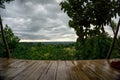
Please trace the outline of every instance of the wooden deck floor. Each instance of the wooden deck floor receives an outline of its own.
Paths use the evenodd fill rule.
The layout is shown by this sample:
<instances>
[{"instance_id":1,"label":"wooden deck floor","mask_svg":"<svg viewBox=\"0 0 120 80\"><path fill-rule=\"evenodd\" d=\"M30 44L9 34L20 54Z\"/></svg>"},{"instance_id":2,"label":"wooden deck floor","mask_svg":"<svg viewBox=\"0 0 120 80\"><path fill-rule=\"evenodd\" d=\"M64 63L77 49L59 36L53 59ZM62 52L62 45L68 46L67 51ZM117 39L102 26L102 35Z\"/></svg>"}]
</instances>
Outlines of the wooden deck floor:
<instances>
[{"instance_id":1,"label":"wooden deck floor","mask_svg":"<svg viewBox=\"0 0 120 80\"><path fill-rule=\"evenodd\" d=\"M0 58L0 80L120 80L120 71L112 68L109 65L106 60L88 60L70 61L55 61L49 60L51 61L43 60L20 60L12 59L8 60L6 59Z\"/></svg>"}]
</instances>

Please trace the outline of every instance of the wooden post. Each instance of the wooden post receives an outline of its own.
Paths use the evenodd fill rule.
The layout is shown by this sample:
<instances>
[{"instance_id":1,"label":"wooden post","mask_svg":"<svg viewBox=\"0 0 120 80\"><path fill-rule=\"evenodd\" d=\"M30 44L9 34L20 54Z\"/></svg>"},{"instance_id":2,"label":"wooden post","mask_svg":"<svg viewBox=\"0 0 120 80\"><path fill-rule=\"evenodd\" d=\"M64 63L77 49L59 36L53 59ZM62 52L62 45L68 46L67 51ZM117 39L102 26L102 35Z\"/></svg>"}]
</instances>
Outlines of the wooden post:
<instances>
[{"instance_id":1,"label":"wooden post","mask_svg":"<svg viewBox=\"0 0 120 80\"><path fill-rule=\"evenodd\" d=\"M112 44L110 48L106 58L109 59L111 55L112 51L114 47L115 41L117 39L117 35L119 30L120 23L120 19L119 18L118 24L116 28L116 31L113 39Z\"/></svg>"},{"instance_id":2,"label":"wooden post","mask_svg":"<svg viewBox=\"0 0 120 80\"><path fill-rule=\"evenodd\" d=\"M9 58L10 58L10 51L6 40L4 32L3 27L1 16L0 17L0 25L1 31L3 42L5 46L6 50L6 55L7 53L6 57Z\"/></svg>"},{"instance_id":3,"label":"wooden post","mask_svg":"<svg viewBox=\"0 0 120 80\"><path fill-rule=\"evenodd\" d=\"M113 22L115 25L115 26L110 25L112 29L114 35L115 35L116 29L114 28L118 26ZM116 40L118 47L120 47L120 44L117 38ZM119 48L117 49L119 50Z\"/></svg>"}]
</instances>

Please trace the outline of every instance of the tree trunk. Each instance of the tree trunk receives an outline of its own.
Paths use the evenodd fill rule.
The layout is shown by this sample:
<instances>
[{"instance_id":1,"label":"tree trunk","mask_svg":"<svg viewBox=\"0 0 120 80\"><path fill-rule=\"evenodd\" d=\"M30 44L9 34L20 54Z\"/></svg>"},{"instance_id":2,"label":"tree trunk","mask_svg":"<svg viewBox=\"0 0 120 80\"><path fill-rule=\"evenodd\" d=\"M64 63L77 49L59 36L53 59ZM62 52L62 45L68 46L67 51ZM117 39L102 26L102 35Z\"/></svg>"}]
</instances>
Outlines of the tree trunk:
<instances>
[{"instance_id":1,"label":"tree trunk","mask_svg":"<svg viewBox=\"0 0 120 80\"><path fill-rule=\"evenodd\" d=\"M116 28L116 31L113 39L112 44L110 48L106 58L109 59L111 55L112 51L114 47L115 41L117 39L117 35L119 30L120 23L120 19L119 18L118 24Z\"/></svg>"},{"instance_id":2,"label":"tree trunk","mask_svg":"<svg viewBox=\"0 0 120 80\"><path fill-rule=\"evenodd\" d=\"M116 30L115 27L117 26L114 26L110 25L112 29L114 36L115 34ZM120 45L120 44L117 38L116 37L116 41L118 46L119 55L120 53L120 47L119 49Z\"/></svg>"},{"instance_id":3,"label":"tree trunk","mask_svg":"<svg viewBox=\"0 0 120 80\"><path fill-rule=\"evenodd\" d=\"M104 30L103 24L101 28L103 35L105 32L105 28Z\"/></svg>"},{"instance_id":4,"label":"tree trunk","mask_svg":"<svg viewBox=\"0 0 120 80\"><path fill-rule=\"evenodd\" d=\"M10 51L6 40L3 28L1 16L0 17L0 25L2 37L6 50L6 57L9 58L10 58Z\"/></svg>"}]
</instances>

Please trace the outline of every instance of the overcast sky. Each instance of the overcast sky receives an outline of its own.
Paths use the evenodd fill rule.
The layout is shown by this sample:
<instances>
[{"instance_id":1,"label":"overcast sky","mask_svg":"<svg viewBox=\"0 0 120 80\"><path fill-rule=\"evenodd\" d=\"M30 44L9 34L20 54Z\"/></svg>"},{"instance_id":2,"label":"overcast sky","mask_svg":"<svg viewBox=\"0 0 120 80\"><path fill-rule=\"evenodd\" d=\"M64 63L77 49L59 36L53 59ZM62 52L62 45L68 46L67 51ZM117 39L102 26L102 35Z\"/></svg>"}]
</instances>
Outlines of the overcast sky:
<instances>
[{"instance_id":1,"label":"overcast sky","mask_svg":"<svg viewBox=\"0 0 120 80\"><path fill-rule=\"evenodd\" d=\"M8 24L10 26L16 36L18 36L21 40L22 41L33 41L31 42L38 41L76 41L77 37L74 30L70 28L69 29L68 23L69 19L67 15L62 11L59 5L59 3L62 1L60 0L16 0L10 3L11 4L6 4L6 9L0 9L0 12L2 16L4 26L6 24ZM112 35L112 33L109 27L104 28L109 32L110 35Z\"/></svg>"},{"instance_id":2,"label":"overcast sky","mask_svg":"<svg viewBox=\"0 0 120 80\"><path fill-rule=\"evenodd\" d=\"M7 24L9 25L17 37L18 36L21 40L22 41L76 41L77 36L76 35L74 30L68 27L68 22L69 18L68 17L61 9L59 5L59 4L61 0L16 0L10 3L11 4L6 4L6 9L0 9L0 13L2 14L3 23L4 25Z\"/></svg>"}]
</instances>

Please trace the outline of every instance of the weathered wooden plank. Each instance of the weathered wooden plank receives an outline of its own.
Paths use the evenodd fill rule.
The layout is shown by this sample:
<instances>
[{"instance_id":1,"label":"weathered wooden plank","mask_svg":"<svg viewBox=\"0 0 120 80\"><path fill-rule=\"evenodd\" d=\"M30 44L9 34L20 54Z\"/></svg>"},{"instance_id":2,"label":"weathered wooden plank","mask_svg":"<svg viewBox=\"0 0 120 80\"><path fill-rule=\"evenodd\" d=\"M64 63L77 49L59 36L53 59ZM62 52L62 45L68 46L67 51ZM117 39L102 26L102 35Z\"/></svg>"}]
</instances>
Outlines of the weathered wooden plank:
<instances>
[{"instance_id":1,"label":"weathered wooden plank","mask_svg":"<svg viewBox=\"0 0 120 80\"><path fill-rule=\"evenodd\" d=\"M68 64L66 65L71 66L70 71L72 76L72 80L76 80L74 79L79 80L90 80L86 74L81 70L82 69L78 67L76 63L78 62L76 61L71 61L70 63L70 61L66 63Z\"/></svg>"},{"instance_id":2,"label":"weathered wooden plank","mask_svg":"<svg viewBox=\"0 0 120 80\"><path fill-rule=\"evenodd\" d=\"M10 68L7 74L6 79L11 80L21 73L22 72L26 70L28 68L33 65L32 60L31 62L25 61L23 62L19 64L18 63L18 67L16 64L16 67L12 67L11 70Z\"/></svg>"},{"instance_id":3,"label":"weathered wooden plank","mask_svg":"<svg viewBox=\"0 0 120 80\"><path fill-rule=\"evenodd\" d=\"M91 61L77 61L76 63L78 64L76 66L84 72L90 80L104 80L101 76L97 75L90 67L89 69L89 65L94 65L89 62Z\"/></svg>"},{"instance_id":4,"label":"weathered wooden plank","mask_svg":"<svg viewBox=\"0 0 120 80\"><path fill-rule=\"evenodd\" d=\"M118 70L116 70L110 67L109 63L108 62L104 60L105 61L92 61L90 62L96 66L96 69L95 67L94 70L96 74L100 74L104 79L112 80L116 79L114 80L119 80L120 76L120 72L119 74ZM90 68L93 68L93 67L90 66ZM102 64L102 62L103 62L103 63ZM111 77L111 75L112 75L112 76Z\"/></svg>"},{"instance_id":5,"label":"weathered wooden plank","mask_svg":"<svg viewBox=\"0 0 120 80\"><path fill-rule=\"evenodd\" d=\"M67 74L68 69L67 68L66 63L65 65L65 61L57 61L58 67L57 66L57 71L56 80L71 80L67 78L71 77L69 76L71 75Z\"/></svg>"},{"instance_id":6,"label":"weathered wooden plank","mask_svg":"<svg viewBox=\"0 0 120 80\"><path fill-rule=\"evenodd\" d=\"M29 77L31 73L32 73L35 68L37 64L36 62L31 62L32 65L28 67L19 74L20 75L14 76L16 77L11 80L24 80L28 77Z\"/></svg>"},{"instance_id":7,"label":"weathered wooden plank","mask_svg":"<svg viewBox=\"0 0 120 80\"><path fill-rule=\"evenodd\" d=\"M33 72L27 79L28 80L38 80L45 71L50 62L48 61L41 61L37 64L39 64L35 70Z\"/></svg>"},{"instance_id":8,"label":"weathered wooden plank","mask_svg":"<svg viewBox=\"0 0 120 80\"><path fill-rule=\"evenodd\" d=\"M81 68L87 75L90 79L91 80L118 80L116 79L120 80L116 77L114 77L118 75L114 75L114 73L112 72L108 72L110 71L104 68L107 64L107 62L106 64L103 60L103 63L99 64L101 63L97 62L97 64L93 63L96 61L94 60L90 60L88 61L79 61L79 65L77 66L81 66L78 68ZM103 65L100 64L103 64L104 64L105 63L104 67ZM106 72L107 70L107 74Z\"/></svg>"},{"instance_id":9,"label":"weathered wooden plank","mask_svg":"<svg viewBox=\"0 0 120 80\"><path fill-rule=\"evenodd\" d=\"M7 60L9 59L4 59L0 61L0 70L6 71L5 70L11 67L8 65L14 64L12 63L17 62L11 59Z\"/></svg>"},{"instance_id":10,"label":"weathered wooden plank","mask_svg":"<svg viewBox=\"0 0 120 80\"><path fill-rule=\"evenodd\" d=\"M7 69L11 68L8 66L16 61L12 60L14 59L0 59L0 80L4 80L6 76Z\"/></svg>"},{"instance_id":11,"label":"weathered wooden plank","mask_svg":"<svg viewBox=\"0 0 120 80\"><path fill-rule=\"evenodd\" d=\"M65 62L68 69L67 74L69 74L69 76L68 80L77 80L76 70L75 72L73 69L74 66L71 61L67 61Z\"/></svg>"},{"instance_id":12,"label":"weathered wooden plank","mask_svg":"<svg viewBox=\"0 0 120 80\"><path fill-rule=\"evenodd\" d=\"M70 61L54 61L36 60L23 60L13 59L7 60L9 59L4 59L0 58L0 80L120 80L120 71L110 67L107 61L105 60L88 60Z\"/></svg>"},{"instance_id":13,"label":"weathered wooden plank","mask_svg":"<svg viewBox=\"0 0 120 80\"><path fill-rule=\"evenodd\" d=\"M56 80L56 76L57 66L57 62L55 61L50 61L49 65L48 66L44 72L39 79L40 80Z\"/></svg>"}]
</instances>

